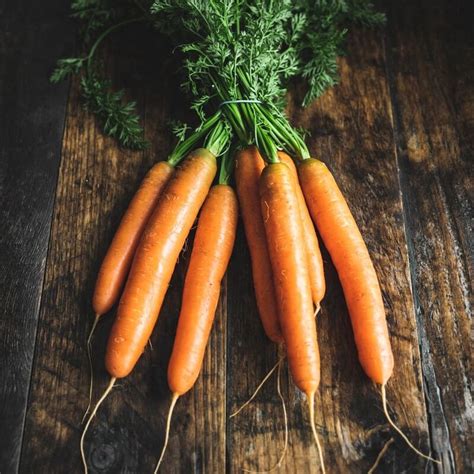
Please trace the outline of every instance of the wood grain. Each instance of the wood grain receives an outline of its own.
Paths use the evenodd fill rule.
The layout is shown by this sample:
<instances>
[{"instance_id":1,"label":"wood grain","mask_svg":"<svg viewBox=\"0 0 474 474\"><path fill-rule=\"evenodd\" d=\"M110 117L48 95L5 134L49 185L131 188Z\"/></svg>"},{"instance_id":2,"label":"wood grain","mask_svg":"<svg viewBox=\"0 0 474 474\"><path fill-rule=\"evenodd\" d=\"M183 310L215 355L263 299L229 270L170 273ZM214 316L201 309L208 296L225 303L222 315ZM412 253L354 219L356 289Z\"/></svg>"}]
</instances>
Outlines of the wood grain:
<instances>
[{"instance_id":1,"label":"wood grain","mask_svg":"<svg viewBox=\"0 0 474 474\"><path fill-rule=\"evenodd\" d=\"M34 351L36 330L55 192L68 90L67 83L57 88L49 84L48 78L59 55L70 49L73 36L66 18L68 5L65 0L52 0L45 6L24 1L12 2L1 0L0 5L0 246L1 251L0 268L0 351L0 473L16 472L19 463L24 423ZM43 41L36 40L40 35Z\"/></svg>"},{"instance_id":2,"label":"wood grain","mask_svg":"<svg viewBox=\"0 0 474 474\"><path fill-rule=\"evenodd\" d=\"M328 253L324 255L328 291L317 319L323 377L316 402L316 419L329 473L366 473L387 440L395 437L377 472L410 473L433 472L469 472L473 471L472 368L469 297L472 292L472 160L474 135L473 46L469 14L446 0L403 2L387 1L388 27L382 31L356 31L348 37L348 55L340 61L341 82L305 111L299 108L303 89L297 85L290 98L288 111L294 123L310 129L309 150L330 165L365 237L382 286L396 366L387 388L390 412L416 445L442 458L443 466L439 469L417 457L389 427L382 413L379 388L371 383L360 368L342 292ZM41 304L19 472L82 472L79 455L80 420L87 403L89 373L84 342L93 317L90 302L97 269L127 203L151 164L166 157L171 145L167 119L186 118L186 103L177 85L177 63L164 39L142 27L133 27L112 39L103 50L105 65L119 87L125 87L138 106L151 146L145 153L120 150L114 141L104 137L93 118L82 108L76 80L71 88ZM252 405L231 421L227 417L246 400L277 359L276 347L264 337L253 295L249 257L241 225L202 371L195 388L179 400L173 420L170 442L162 471L168 473L239 473L243 467L263 471L276 463L283 445L283 418L274 375ZM162 445L166 415L170 399L166 376L189 251L182 254L151 342L132 374L115 388L94 421L85 443L90 472L113 473L151 472ZM18 373L7 357L0 358L1 375L7 373L8 384L2 384L0 423L7 419L14 436L0 439L0 463L14 455L5 472L16 472L32 356L52 201L51 185L58 162L51 150L59 129L50 120L38 133L41 145L28 148L35 160L7 161L12 170L30 166L36 178L21 181L23 192L32 188L47 200L23 199L22 215L34 220L26 239L28 253L12 281L3 280L1 341L16 350L11 357L22 362L18 386L9 382ZM290 446L280 473L319 473L304 397L294 386L284 365L281 383L289 414ZM101 322L94 341L95 400L108 382L102 360L114 309ZM2 241L23 231L10 212L15 188L8 185L10 200L0 210L13 229ZM20 109L16 121L6 122L9 150L15 150L16 139L32 135L20 127L18 134L12 128L22 117ZM0 62L0 91L18 79ZM60 117L61 104L55 88L51 108L50 119ZM7 268L15 268L16 248L10 243ZM22 338L20 343L13 322L20 316Z\"/></svg>"},{"instance_id":3,"label":"wood grain","mask_svg":"<svg viewBox=\"0 0 474 474\"><path fill-rule=\"evenodd\" d=\"M155 160L164 159L171 146L167 123L175 106L183 110L173 77L163 73L172 68L168 62L157 62L152 68L145 62L151 51L139 53L128 45L147 43L155 55L163 49L160 38L134 28L107 49L106 57L116 58L107 62L108 71L117 79L116 86L125 86L137 100L151 148L144 153L119 150L113 140L103 137L93 119L80 105L77 80L73 83L66 127L47 267L24 444L21 472L34 472L40 465L42 472L82 472L78 449L82 415L87 404L88 386L88 368L84 339L92 321L91 296L98 266L121 216L140 180ZM86 439L86 455L91 472L147 472L152 470L162 446L165 420L170 396L166 380L166 371L178 316L187 252L180 261L151 342L153 349L147 349L130 377L120 382L100 411ZM176 408L168 454L162 469L180 472L223 471L225 464L225 385L226 319L221 304L200 379L191 393L182 397ZM114 314L113 310L100 324L94 342L95 400L108 382L103 363L106 339ZM125 71L142 71L130 76ZM210 399L209 393L220 394ZM222 301L225 305L225 284Z\"/></svg>"},{"instance_id":4,"label":"wood grain","mask_svg":"<svg viewBox=\"0 0 474 474\"><path fill-rule=\"evenodd\" d=\"M473 339L471 326L472 266L474 252L473 231L473 177L474 83L472 75L474 63L474 43L472 32L473 5L437 2L406 2L393 4L390 12L389 73L392 78L392 92L396 123L397 152L401 170L400 176L405 206L405 218L409 247L412 283L414 290L426 396L433 452L443 460L443 472L471 472L474 468L473 446L474 442L472 388L473 371L471 350Z\"/></svg>"}]
</instances>

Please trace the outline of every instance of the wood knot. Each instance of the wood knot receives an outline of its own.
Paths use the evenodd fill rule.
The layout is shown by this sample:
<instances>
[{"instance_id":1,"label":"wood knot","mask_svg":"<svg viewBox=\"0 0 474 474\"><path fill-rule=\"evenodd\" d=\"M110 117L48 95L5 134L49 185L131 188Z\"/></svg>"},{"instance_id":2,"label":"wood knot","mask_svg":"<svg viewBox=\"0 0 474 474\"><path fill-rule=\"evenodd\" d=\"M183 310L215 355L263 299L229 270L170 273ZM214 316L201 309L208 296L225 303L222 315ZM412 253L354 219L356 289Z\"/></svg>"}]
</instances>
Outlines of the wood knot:
<instances>
[{"instance_id":1,"label":"wood knot","mask_svg":"<svg viewBox=\"0 0 474 474\"><path fill-rule=\"evenodd\" d=\"M90 460L93 468L99 471L107 471L111 468L118 462L120 455L117 449L113 444L105 443L98 446L91 451Z\"/></svg>"}]
</instances>

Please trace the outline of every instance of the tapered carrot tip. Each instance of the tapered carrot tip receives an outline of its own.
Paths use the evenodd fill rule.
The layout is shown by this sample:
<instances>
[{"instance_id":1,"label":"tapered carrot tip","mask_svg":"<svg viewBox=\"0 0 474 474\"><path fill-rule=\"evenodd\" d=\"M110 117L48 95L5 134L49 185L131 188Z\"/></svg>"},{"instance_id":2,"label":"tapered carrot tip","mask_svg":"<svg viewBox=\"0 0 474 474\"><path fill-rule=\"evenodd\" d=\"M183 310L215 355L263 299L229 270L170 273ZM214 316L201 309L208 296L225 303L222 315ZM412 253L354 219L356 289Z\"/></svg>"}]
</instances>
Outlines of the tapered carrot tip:
<instances>
[{"instance_id":1,"label":"tapered carrot tip","mask_svg":"<svg viewBox=\"0 0 474 474\"><path fill-rule=\"evenodd\" d=\"M326 474L325 466L324 461L322 447L319 440L315 425L314 402L315 392L311 392L306 394L308 399L309 411L310 423L313 435L317 448L322 474Z\"/></svg>"},{"instance_id":2,"label":"tapered carrot tip","mask_svg":"<svg viewBox=\"0 0 474 474\"><path fill-rule=\"evenodd\" d=\"M89 393L88 404L83 416L81 423L83 423L87 416L90 410L92 402L93 384L93 368L91 348L91 344L92 338L99 320L101 316L100 314L96 314L90 331L86 342L89 367L90 382L89 385Z\"/></svg>"},{"instance_id":3,"label":"tapered carrot tip","mask_svg":"<svg viewBox=\"0 0 474 474\"><path fill-rule=\"evenodd\" d=\"M285 401L282 394L281 389L281 371L282 363L285 357L281 344L278 349L278 355L279 359L278 361L269 373L270 374L275 370L273 369L278 368L277 375L277 393L280 399L282 407L284 418L284 445L283 449L279 458L274 466L267 470L257 470L241 469L245 472L257 474L264 474L272 472L281 467L285 458L287 450L289 434L288 433L288 419ZM261 383L257 390L261 387ZM269 377L267 376L264 380Z\"/></svg>"},{"instance_id":4,"label":"tapered carrot tip","mask_svg":"<svg viewBox=\"0 0 474 474\"><path fill-rule=\"evenodd\" d=\"M394 439L390 438L384 445L382 449L378 455L374 463L370 469L368 470L367 474L373 474L376 470L379 465L381 460L385 454L388 450L390 446L394 441Z\"/></svg>"},{"instance_id":5,"label":"tapered carrot tip","mask_svg":"<svg viewBox=\"0 0 474 474\"><path fill-rule=\"evenodd\" d=\"M163 460L168 443L172 416L174 408L180 395L174 392L172 398L167 417L165 434L165 438L161 453L158 461L154 470L154 474L158 473L160 466Z\"/></svg>"},{"instance_id":6,"label":"tapered carrot tip","mask_svg":"<svg viewBox=\"0 0 474 474\"><path fill-rule=\"evenodd\" d=\"M388 412L386 394L385 384L381 385L381 390L383 409L384 413L388 422L397 432L411 449L417 454L421 457L430 461L440 464L442 464L440 460L435 459L425 454L420 451L412 444L408 438L403 432L395 423L391 418Z\"/></svg>"},{"instance_id":7,"label":"tapered carrot tip","mask_svg":"<svg viewBox=\"0 0 474 474\"><path fill-rule=\"evenodd\" d=\"M259 392L276 369L278 369L281 364L283 360L284 356L280 358L265 376L256 388L250 398L243 404L234 412L229 416L229 420L230 419L236 416L246 407L252 402Z\"/></svg>"},{"instance_id":8,"label":"tapered carrot tip","mask_svg":"<svg viewBox=\"0 0 474 474\"><path fill-rule=\"evenodd\" d=\"M109 384L101 397L96 404L91 414L88 419L81 436L80 441L80 452L85 474L89 473L88 472L88 468L85 456L84 445L85 436L92 421L97 412L98 409L109 394L113 387L116 381L116 377L112 377L109 382Z\"/></svg>"}]
</instances>

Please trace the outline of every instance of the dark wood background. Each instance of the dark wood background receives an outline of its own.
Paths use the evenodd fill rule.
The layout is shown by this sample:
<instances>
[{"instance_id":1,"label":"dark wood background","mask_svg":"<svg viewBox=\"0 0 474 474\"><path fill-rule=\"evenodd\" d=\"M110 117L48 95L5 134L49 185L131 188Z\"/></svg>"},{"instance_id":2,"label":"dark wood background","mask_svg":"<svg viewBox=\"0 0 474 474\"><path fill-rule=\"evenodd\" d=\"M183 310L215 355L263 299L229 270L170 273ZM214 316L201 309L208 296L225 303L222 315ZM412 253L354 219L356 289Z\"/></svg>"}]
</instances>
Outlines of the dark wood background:
<instances>
[{"instance_id":1,"label":"dark wood background","mask_svg":"<svg viewBox=\"0 0 474 474\"><path fill-rule=\"evenodd\" d=\"M348 36L348 56L341 60L341 83L305 111L297 106L302 93L296 85L288 108L293 121L310 129L309 149L331 166L365 237L382 284L396 366L387 388L391 413L417 446L443 460L440 469L414 455L389 428L382 414L379 393L359 367L342 293L333 266L325 253L328 290L318 321L323 376L317 399L317 423L330 473L365 473L388 438L395 437L377 472L422 472L473 473L472 337L470 315L473 253L472 224L474 117L474 55L472 2L388 0L380 4L389 17L384 31L357 31ZM0 0L0 473L69 473L81 471L78 445L88 392L88 369L84 342L93 316L89 303L98 266L128 201L152 162L165 158L171 145L167 119L185 116L186 104L177 86L176 63L164 38L136 26L110 41L102 52L108 70L137 102L152 148L144 152L121 151L113 140L103 137L93 118L80 105L77 80L54 87L47 82L56 59L74 51L75 29L68 17L68 0ZM245 400L276 359L275 347L265 338L257 316L245 239L240 228L234 254L223 285L220 305L201 376L193 390L178 402L163 473L239 472L243 467L261 471L276 463L283 443L283 420L273 378L252 405L235 420L227 416ZM187 253L180 261L151 343L131 376L121 382L100 411L87 438L86 449L91 473L150 473L162 446L164 422L169 400L166 369L177 318ZM295 389L284 367L283 390L289 409L290 446L281 473L319 472L302 394ZM94 341L96 396L107 384L102 355L114 311L101 323Z\"/></svg>"}]
</instances>

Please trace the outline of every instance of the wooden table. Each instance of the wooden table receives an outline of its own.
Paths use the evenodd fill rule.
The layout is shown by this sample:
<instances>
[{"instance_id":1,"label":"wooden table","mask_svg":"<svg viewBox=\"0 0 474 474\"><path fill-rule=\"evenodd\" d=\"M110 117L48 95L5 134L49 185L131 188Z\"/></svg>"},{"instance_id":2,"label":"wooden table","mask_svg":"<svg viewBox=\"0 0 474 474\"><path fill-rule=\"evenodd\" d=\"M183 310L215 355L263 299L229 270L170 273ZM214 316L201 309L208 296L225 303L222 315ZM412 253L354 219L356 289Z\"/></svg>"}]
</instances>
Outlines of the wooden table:
<instances>
[{"instance_id":1,"label":"wooden table","mask_svg":"<svg viewBox=\"0 0 474 474\"><path fill-rule=\"evenodd\" d=\"M377 472L474 472L470 306L472 267L472 164L474 140L474 46L472 32L472 2L390 0L381 4L389 19L385 31L356 31L348 37L348 56L340 61L341 83L305 111L297 106L302 91L296 86L287 109L294 123L310 129L309 149L331 166L365 237L381 282L397 367L387 389L391 413L417 446L443 460L440 469L414 455L389 427L382 413L379 389L370 383L359 366L341 289L329 256L325 254L328 291L317 320L323 374L316 402L316 419L329 473L366 473L386 441L395 437ZM131 28L108 43L103 52L106 68L137 102L151 147L145 153L120 150L112 139L104 138L94 119L80 106L77 80L54 87L47 82L56 58L74 51L74 26L68 18L68 0L16 1L0 0L0 263L0 473L81 473L78 445L88 393L88 366L84 342L93 317L89 303L98 266L130 197L151 164L165 157L171 146L167 120L186 117L186 103L177 86L176 63L165 40L142 28ZM223 287L218 312L201 375L194 389L178 402L163 473L239 472L242 467L262 470L275 464L283 444L283 417L273 378L246 411L231 421L228 415L246 399L276 360L276 349L264 336L256 311L245 239L240 227L235 250ZM118 385L99 412L85 443L91 473L150 473L162 446L165 416L170 397L166 381L166 368L175 329L188 251L180 261L151 342L132 375ZM290 446L281 473L319 472L302 394L295 389L284 367L282 384L289 414ZM101 323L94 341L95 398L108 382L103 363L104 348L114 311Z\"/></svg>"}]
</instances>

